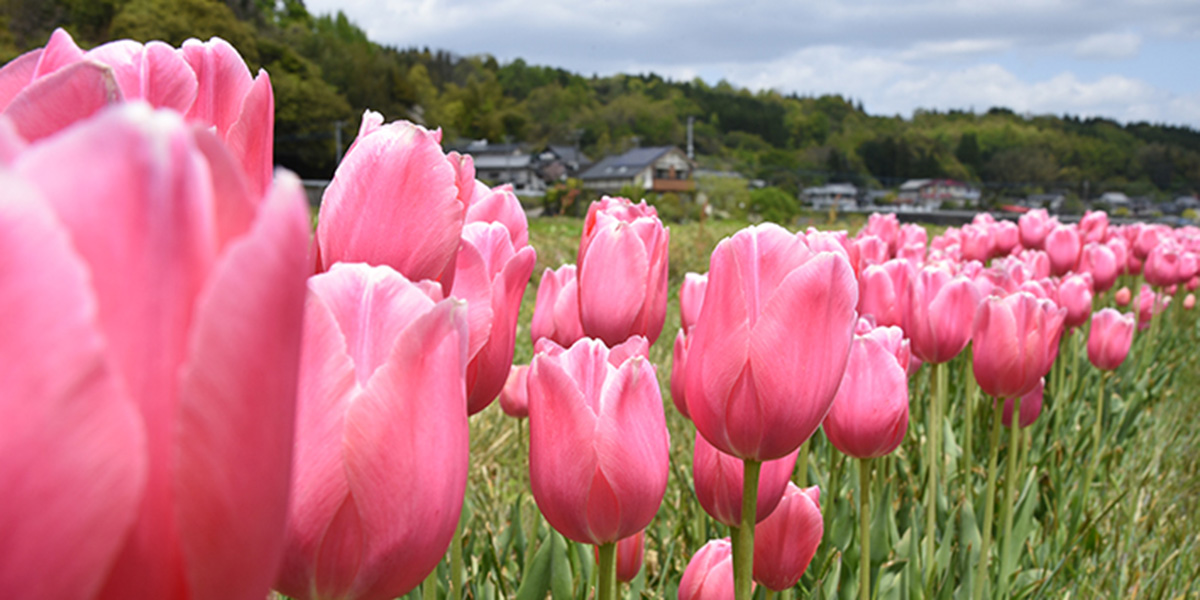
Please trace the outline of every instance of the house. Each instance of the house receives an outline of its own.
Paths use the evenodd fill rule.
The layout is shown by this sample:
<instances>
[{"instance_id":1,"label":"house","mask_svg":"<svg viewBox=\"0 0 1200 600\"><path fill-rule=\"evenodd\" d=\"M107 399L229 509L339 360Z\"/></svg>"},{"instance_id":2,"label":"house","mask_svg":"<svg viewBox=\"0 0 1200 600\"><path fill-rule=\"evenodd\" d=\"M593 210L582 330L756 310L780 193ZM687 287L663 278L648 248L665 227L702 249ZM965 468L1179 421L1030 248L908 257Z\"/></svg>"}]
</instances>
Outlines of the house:
<instances>
[{"instance_id":1,"label":"house","mask_svg":"<svg viewBox=\"0 0 1200 600\"><path fill-rule=\"evenodd\" d=\"M1131 207L1131 202L1128 196L1121 192L1110 191L1102 194L1095 202L1106 206L1113 210L1123 207L1127 209Z\"/></svg>"},{"instance_id":2,"label":"house","mask_svg":"<svg viewBox=\"0 0 1200 600\"><path fill-rule=\"evenodd\" d=\"M696 188L693 174L694 166L683 151L673 146L633 148L622 154L604 158L580 174L584 189L606 193L615 193L624 187L629 186L651 192L661 193L665 192L690 193Z\"/></svg>"},{"instance_id":3,"label":"house","mask_svg":"<svg viewBox=\"0 0 1200 600\"><path fill-rule=\"evenodd\" d=\"M858 190L853 184L845 183L832 183L822 186L805 188L802 192L802 198L805 202L810 204L816 209L827 209L832 207L838 210L849 210L857 207Z\"/></svg>"},{"instance_id":4,"label":"house","mask_svg":"<svg viewBox=\"0 0 1200 600\"><path fill-rule=\"evenodd\" d=\"M477 140L452 149L472 157L477 178L486 181L492 185L510 184L518 195L544 195L546 187L536 168L533 156L516 144L492 144L485 140Z\"/></svg>"},{"instance_id":5,"label":"house","mask_svg":"<svg viewBox=\"0 0 1200 600\"><path fill-rule=\"evenodd\" d=\"M1022 205L1032 208L1044 208L1053 213L1060 213L1066 201L1066 197L1064 193L1051 192L1053 193L1032 194L1028 196Z\"/></svg>"},{"instance_id":6,"label":"house","mask_svg":"<svg viewBox=\"0 0 1200 600\"><path fill-rule=\"evenodd\" d=\"M978 203L980 196L980 191L963 182L950 179L914 179L906 182L900 186L898 194L898 203L918 206L930 210L939 209L944 202L952 202L964 205Z\"/></svg>"},{"instance_id":7,"label":"house","mask_svg":"<svg viewBox=\"0 0 1200 600\"><path fill-rule=\"evenodd\" d=\"M576 147L563 145L547 145L536 157L536 168L542 179L548 184L572 178L578 177L581 172L594 163Z\"/></svg>"}]
</instances>

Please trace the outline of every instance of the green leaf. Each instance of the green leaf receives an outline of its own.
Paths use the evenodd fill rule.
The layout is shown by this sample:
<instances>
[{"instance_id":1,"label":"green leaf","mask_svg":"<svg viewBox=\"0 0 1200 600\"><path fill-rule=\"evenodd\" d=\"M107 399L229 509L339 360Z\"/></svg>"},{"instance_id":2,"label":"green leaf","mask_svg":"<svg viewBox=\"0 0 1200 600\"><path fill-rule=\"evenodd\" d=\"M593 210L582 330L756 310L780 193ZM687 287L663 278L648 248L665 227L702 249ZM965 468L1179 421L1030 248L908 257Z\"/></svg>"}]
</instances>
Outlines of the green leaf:
<instances>
[{"instance_id":1,"label":"green leaf","mask_svg":"<svg viewBox=\"0 0 1200 600\"><path fill-rule=\"evenodd\" d=\"M551 550L550 573L550 589L553 600L571 600L573 596L573 580L568 557L568 549L566 540L556 530L551 533L550 546Z\"/></svg>"},{"instance_id":2,"label":"green leaf","mask_svg":"<svg viewBox=\"0 0 1200 600\"><path fill-rule=\"evenodd\" d=\"M543 600L550 589L550 585L552 550L554 543L552 539L547 539L542 543L525 572L517 592L516 600Z\"/></svg>"}]
</instances>

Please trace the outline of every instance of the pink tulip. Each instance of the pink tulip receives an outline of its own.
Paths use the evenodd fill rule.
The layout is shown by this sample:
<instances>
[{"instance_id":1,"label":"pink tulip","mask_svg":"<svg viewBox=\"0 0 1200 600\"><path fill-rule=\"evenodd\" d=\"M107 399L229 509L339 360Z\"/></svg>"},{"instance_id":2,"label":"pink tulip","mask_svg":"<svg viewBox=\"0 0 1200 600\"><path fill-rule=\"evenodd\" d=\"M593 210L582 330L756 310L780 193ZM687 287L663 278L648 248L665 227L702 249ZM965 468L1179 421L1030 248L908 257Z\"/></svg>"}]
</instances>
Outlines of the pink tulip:
<instances>
[{"instance_id":1,"label":"pink tulip","mask_svg":"<svg viewBox=\"0 0 1200 600\"><path fill-rule=\"evenodd\" d=\"M1026 395L1049 370L1056 357L1067 309L1056 307L1053 302L1038 299L1024 291L1003 298L989 298L980 305L975 320L975 329L973 337L973 371L981 390L995 397L1006 398Z\"/></svg>"},{"instance_id":2,"label":"pink tulip","mask_svg":"<svg viewBox=\"0 0 1200 600\"><path fill-rule=\"evenodd\" d=\"M1131 347L1134 333L1135 318L1132 313L1122 314L1112 308L1103 308L1092 316L1087 348L1089 359L1096 368L1109 371L1114 370L1125 360Z\"/></svg>"},{"instance_id":3,"label":"pink tulip","mask_svg":"<svg viewBox=\"0 0 1200 600\"><path fill-rule=\"evenodd\" d=\"M534 311L530 327L532 342L536 345L540 339L548 339L563 347L568 347L585 336L579 318L578 290L575 264L566 264L555 270L545 269L538 287Z\"/></svg>"},{"instance_id":4,"label":"pink tulip","mask_svg":"<svg viewBox=\"0 0 1200 600\"><path fill-rule=\"evenodd\" d=\"M625 198L604 197L590 206L584 225L578 256L578 279L580 318L585 334L604 340L607 345L615 345L634 335L645 336L652 345L660 334L665 320L668 289L669 230L659 220L655 209L643 202L636 204Z\"/></svg>"},{"instance_id":5,"label":"pink tulip","mask_svg":"<svg viewBox=\"0 0 1200 600\"><path fill-rule=\"evenodd\" d=\"M1114 296L1114 300L1117 305L1123 307L1128 305L1131 301L1131 292L1128 287L1123 287L1118 289Z\"/></svg>"},{"instance_id":6,"label":"pink tulip","mask_svg":"<svg viewBox=\"0 0 1200 600\"><path fill-rule=\"evenodd\" d=\"M1194 276L1186 282L1185 288L1189 291L1194 291L1198 288L1200 288L1200 276Z\"/></svg>"},{"instance_id":7,"label":"pink tulip","mask_svg":"<svg viewBox=\"0 0 1200 600\"><path fill-rule=\"evenodd\" d=\"M27 53L0 69L0 111L11 118L23 138L31 141L43 138L95 113L112 102L142 100L157 108L167 108L186 115L187 120L214 129L245 174L252 196L261 197L271 185L272 171L274 99L268 75L263 71L253 78L239 53L225 41L215 37L206 43L190 38L178 50L155 40L144 45L131 39L108 42L84 53L65 30L56 29L45 47Z\"/></svg>"},{"instance_id":8,"label":"pink tulip","mask_svg":"<svg viewBox=\"0 0 1200 600\"><path fill-rule=\"evenodd\" d=\"M1064 325L1069 331L1086 322L1092 311L1093 296L1092 291L1092 280L1091 275L1086 273L1072 275L1062 280L1057 291L1058 304L1067 309Z\"/></svg>"},{"instance_id":9,"label":"pink tulip","mask_svg":"<svg viewBox=\"0 0 1200 600\"><path fill-rule=\"evenodd\" d=\"M515 330L522 299L537 256L531 246L514 247L510 231L501 223L472 222L463 228L451 295L466 301L471 332L469 346L470 362L467 369L467 414L474 414L484 409L500 394L511 368L515 342Z\"/></svg>"},{"instance_id":10,"label":"pink tulip","mask_svg":"<svg viewBox=\"0 0 1200 600\"><path fill-rule=\"evenodd\" d=\"M698 320L703 304L708 282L708 275L688 272L685 276L679 292L681 328L687 330Z\"/></svg>"},{"instance_id":11,"label":"pink tulip","mask_svg":"<svg viewBox=\"0 0 1200 600\"><path fill-rule=\"evenodd\" d=\"M457 299L445 299L435 282L412 283L391 268L337 263L327 272L310 278L304 333L297 417L296 456L286 558L277 589L296 598L393 598L408 593L434 569L448 547L458 522L466 483L469 445L465 390L469 330L467 308Z\"/></svg>"},{"instance_id":12,"label":"pink tulip","mask_svg":"<svg viewBox=\"0 0 1200 600\"><path fill-rule=\"evenodd\" d=\"M1143 225L1135 230L1136 235L1132 243L1131 254L1139 260L1144 261L1154 249L1165 239L1170 237L1170 228L1164 225Z\"/></svg>"},{"instance_id":13,"label":"pink tulip","mask_svg":"<svg viewBox=\"0 0 1200 600\"><path fill-rule=\"evenodd\" d=\"M322 199L316 234L319 271L327 270L334 262L363 262L373 265L389 265L413 281L427 279L438 281L446 293L452 288L457 254L468 200L476 188L471 160L443 153L440 145L441 133L402 121L376 126L372 123L383 120L376 112L364 114L362 131L339 165Z\"/></svg>"},{"instance_id":14,"label":"pink tulip","mask_svg":"<svg viewBox=\"0 0 1200 600\"><path fill-rule=\"evenodd\" d=\"M265 196L253 195L232 155L212 132L187 125L176 112L155 112L141 102L112 107L25 148L0 175L0 246L6 258L0 285L0 349L6 358L0 378L0 489L5 490L0 525L6 539L0 552L0 589L13 598L262 598L272 582L282 557L289 482L308 229L303 190L295 176L283 173Z\"/></svg>"},{"instance_id":15,"label":"pink tulip","mask_svg":"<svg viewBox=\"0 0 1200 600\"><path fill-rule=\"evenodd\" d=\"M895 252L898 256L901 248L912 246L920 246L923 250L928 243L928 234L924 227L918 224L910 224L900 225L897 240L897 247ZM886 236L880 236L886 238Z\"/></svg>"},{"instance_id":16,"label":"pink tulip","mask_svg":"<svg viewBox=\"0 0 1200 600\"><path fill-rule=\"evenodd\" d=\"M1019 228L1017 224L1010 221L999 221L992 229L995 256L1006 256L1012 253L1020 244Z\"/></svg>"},{"instance_id":17,"label":"pink tulip","mask_svg":"<svg viewBox=\"0 0 1200 600\"><path fill-rule=\"evenodd\" d=\"M935 267L925 267L915 274L910 285L907 300L904 328L911 341L913 353L925 362L936 363L947 362L959 354L970 340L973 318L981 297L980 293L972 281L963 276L955 277L945 270Z\"/></svg>"},{"instance_id":18,"label":"pink tulip","mask_svg":"<svg viewBox=\"0 0 1200 600\"><path fill-rule=\"evenodd\" d=\"M1107 213L1103 211L1089 211L1085 212L1078 225L1079 232L1084 243L1098 243L1102 242L1107 238L1109 222Z\"/></svg>"},{"instance_id":19,"label":"pink tulip","mask_svg":"<svg viewBox=\"0 0 1200 600\"><path fill-rule=\"evenodd\" d=\"M1034 209L1021 216L1018 220L1020 242L1025 248L1036 249L1041 249L1047 236L1057 223L1057 220L1052 218L1045 209Z\"/></svg>"},{"instance_id":20,"label":"pink tulip","mask_svg":"<svg viewBox=\"0 0 1200 600\"><path fill-rule=\"evenodd\" d=\"M1031 272L1031 277L1038 279L1046 278L1051 276L1051 265L1049 256L1045 251L1039 250L1024 250L1018 256L1021 262L1025 264Z\"/></svg>"},{"instance_id":21,"label":"pink tulip","mask_svg":"<svg viewBox=\"0 0 1200 600\"><path fill-rule=\"evenodd\" d=\"M845 374L833 404L823 424L824 431L834 447L846 455L858 458L873 458L889 454L902 442L908 426L908 383L906 370L908 365L908 342L903 340L900 328L878 328L879 334L855 335ZM899 341L894 350L886 346L889 337Z\"/></svg>"},{"instance_id":22,"label":"pink tulip","mask_svg":"<svg viewBox=\"0 0 1200 600\"><path fill-rule=\"evenodd\" d=\"M755 535L753 577L756 582L772 590L781 591L795 586L809 565L820 543L824 531L819 502L820 491L814 486L803 490L790 481L776 510L766 519L758 523L755 529Z\"/></svg>"},{"instance_id":23,"label":"pink tulip","mask_svg":"<svg viewBox=\"0 0 1200 600\"><path fill-rule=\"evenodd\" d=\"M673 346L672 365L669 384L673 403L679 412L686 418L690 419L686 398L686 368L691 340L684 330L680 328Z\"/></svg>"},{"instance_id":24,"label":"pink tulip","mask_svg":"<svg viewBox=\"0 0 1200 600\"><path fill-rule=\"evenodd\" d=\"M1040 415L1043 407L1045 381L1043 377L1032 390L1021 397L1020 414L1018 423L1021 430L1033 424ZM1002 424L1006 427L1012 427L1012 416L1014 405L1013 397L1004 398L1004 409L1002 415Z\"/></svg>"},{"instance_id":25,"label":"pink tulip","mask_svg":"<svg viewBox=\"0 0 1200 600\"><path fill-rule=\"evenodd\" d=\"M857 251L860 267L859 271L869 265L879 265L889 260L890 255L887 241L872 235L866 235L855 239L853 243Z\"/></svg>"},{"instance_id":26,"label":"pink tulip","mask_svg":"<svg viewBox=\"0 0 1200 600\"><path fill-rule=\"evenodd\" d=\"M534 498L548 522L566 537L582 543L599 545L630 537L647 526L656 513L665 492L668 474L668 439L662 402L653 366L640 351L629 352L630 343L646 347L645 339L636 338L611 351L597 340L582 339L568 349L540 349L533 361L528 380L530 411L530 478Z\"/></svg>"},{"instance_id":27,"label":"pink tulip","mask_svg":"<svg viewBox=\"0 0 1200 600\"><path fill-rule=\"evenodd\" d=\"M1097 243L1089 243L1084 246L1078 268L1078 272L1091 274L1093 281L1093 292L1101 293L1111 289L1120 273L1124 263L1118 263L1115 253L1109 246Z\"/></svg>"},{"instance_id":28,"label":"pink tulip","mask_svg":"<svg viewBox=\"0 0 1200 600\"><path fill-rule=\"evenodd\" d=\"M732 546L728 538L708 542L692 556L681 578L677 596L678 600L727 600L735 597L734 584L734 573L732 553Z\"/></svg>"},{"instance_id":29,"label":"pink tulip","mask_svg":"<svg viewBox=\"0 0 1200 600\"><path fill-rule=\"evenodd\" d=\"M1185 310L1192 310L1195 306L1196 299L1194 294L1190 293L1184 298L1182 305Z\"/></svg>"},{"instance_id":30,"label":"pink tulip","mask_svg":"<svg viewBox=\"0 0 1200 600\"><path fill-rule=\"evenodd\" d=\"M991 230L985 226L965 225L962 229L961 251L963 260L985 262L992 256L994 244Z\"/></svg>"},{"instance_id":31,"label":"pink tulip","mask_svg":"<svg viewBox=\"0 0 1200 600\"><path fill-rule=\"evenodd\" d=\"M1175 242L1167 240L1155 246L1147 256L1144 263L1143 272L1146 282L1155 287L1165 287L1185 282L1191 274L1184 275L1182 271L1182 259L1183 251Z\"/></svg>"},{"instance_id":32,"label":"pink tulip","mask_svg":"<svg viewBox=\"0 0 1200 600\"><path fill-rule=\"evenodd\" d=\"M685 385L686 360L690 345L689 333L700 313L707 284L707 276L688 272L679 291L681 328L674 343L672 368L670 378L670 389L674 405L684 417L690 418L686 404Z\"/></svg>"},{"instance_id":33,"label":"pink tulip","mask_svg":"<svg viewBox=\"0 0 1200 600\"><path fill-rule=\"evenodd\" d=\"M741 506L743 494L743 461L716 449L697 432L695 436L693 460L693 474L696 496L704 510L717 521L732 527L740 527L742 518ZM759 475L756 509L756 522L762 521L775 509L794 470L799 451L798 449L784 457L764 462Z\"/></svg>"},{"instance_id":34,"label":"pink tulip","mask_svg":"<svg viewBox=\"0 0 1200 600\"><path fill-rule=\"evenodd\" d=\"M1044 245L1050 261L1052 275L1062 275L1070 271L1075 270L1078 264L1082 247L1082 243L1077 228L1069 225L1059 225L1052 230L1046 238Z\"/></svg>"},{"instance_id":35,"label":"pink tulip","mask_svg":"<svg viewBox=\"0 0 1200 600\"><path fill-rule=\"evenodd\" d=\"M519 200L508 184L491 188L476 179L473 192L467 202L466 223L481 222L502 224L511 233L513 246L520 248L528 245L528 221Z\"/></svg>"},{"instance_id":36,"label":"pink tulip","mask_svg":"<svg viewBox=\"0 0 1200 600\"><path fill-rule=\"evenodd\" d=\"M644 530L621 540L616 543L616 576L618 581L630 583L636 577L642 566L644 551ZM599 547L594 547L595 560L599 564Z\"/></svg>"},{"instance_id":37,"label":"pink tulip","mask_svg":"<svg viewBox=\"0 0 1200 600\"><path fill-rule=\"evenodd\" d=\"M1123 273L1128 269L1129 257L1131 253L1127 242L1123 238L1115 237L1108 240L1105 244L1113 253L1118 270L1118 273Z\"/></svg>"},{"instance_id":38,"label":"pink tulip","mask_svg":"<svg viewBox=\"0 0 1200 600\"><path fill-rule=\"evenodd\" d=\"M867 222L859 232L857 237L874 236L886 243L889 249L889 254L893 256L900 246L900 239L903 229L894 213L872 213L868 218ZM908 232L904 235L912 236L912 232Z\"/></svg>"},{"instance_id":39,"label":"pink tulip","mask_svg":"<svg viewBox=\"0 0 1200 600\"><path fill-rule=\"evenodd\" d=\"M902 259L893 259L881 265L872 265L863 270L859 278L860 285L858 311L860 315L872 315L879 326L897 326L902 325L908 297L908 288L914 273L911 263Z\"/></svg>"},{"instance_id":40,"label":"pink tulip","mask_svg":"<svg viewBox=\"0 0 1200 600\"><path fill-rule=\"evenodd\" d=\"M528 418L528 394L527 381L529 365L513 365L507 378L504 387L501 392L499 400L502 409L505 414L518 419Z\"/></svg>"},{"instance_id":41,"label":"pink tulip","mask_svg":"<svg viewBox=\"0 0 1200 600\"><path fill-rule=\"evenodd\" d=\"M716 448L740 458L762 461L785 457L811 436L828 411L845 368L856 319L857 285L848 260L833 252L814 253L804 240L771 223L746 229L719 243L713 253L708 285L701 314L691 334L685 377L688 409L698 431Z\"/></svg>"},{"instance_id":42,"label":"pink tulip","mask_svg":"<svg viewBox=\"0 0 1200 600\"><path fill-rule=\"evenodd\" d=\"M1143 285L1136 300L1138 329L1141 330L1148 328L1153 317L1165 310L1171 299L1169 296L1162 295L1155 293L1151 287L1147 285Z\"/></svg>"}]
</instances>

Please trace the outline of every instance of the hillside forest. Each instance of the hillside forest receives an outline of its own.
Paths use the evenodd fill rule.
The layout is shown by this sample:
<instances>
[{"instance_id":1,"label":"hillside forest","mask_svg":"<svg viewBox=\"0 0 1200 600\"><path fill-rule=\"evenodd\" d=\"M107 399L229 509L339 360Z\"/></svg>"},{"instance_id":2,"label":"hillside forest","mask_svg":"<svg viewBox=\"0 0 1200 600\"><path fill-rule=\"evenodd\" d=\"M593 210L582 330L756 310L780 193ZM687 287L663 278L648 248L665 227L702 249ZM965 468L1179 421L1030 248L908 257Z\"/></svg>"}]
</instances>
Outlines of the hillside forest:
<instances>
[{"instance_id":1,"label":"hillside forest","mask_svg":"<svg viewBox=\"0 0 1200 600\"><path fill-rule=\"evenodd\" d=\"M1033 193L1061 192L1076 200L1093 198L1108 190L1164 201L1200 188L1200 132L1188 127L1061 115L1028 115L995 106L984 113L919 111L911 115L869 115L860 101L835 95L815 97L739 88L726 82L672 81L654 74L583 75L552 66L531 65L520 59L503 63L490 56L458 56L444 49L388 47L374 42L343 14L312 15L301 0L7 0L0 37L0 62L42 45L56 26L66 28L85 49L114 39L161 40L177 45L187 38L219 36L233 42L252 68L270 72L276 99L276 161L306 178L329 178L335 169L338 142L348 147L364 109L378 110L388 119L411 119L443 130L445 141L484 139L494 142L521 142L535 148L549 143L579 146L593 160L639 145L685 145L687 118L693 118L696 161L701 168L735 171L795 195L802 187L840 180L870 187L892 187L909 178L953 178L978 184L991 201Z\"/></svg>"}]
</instances>

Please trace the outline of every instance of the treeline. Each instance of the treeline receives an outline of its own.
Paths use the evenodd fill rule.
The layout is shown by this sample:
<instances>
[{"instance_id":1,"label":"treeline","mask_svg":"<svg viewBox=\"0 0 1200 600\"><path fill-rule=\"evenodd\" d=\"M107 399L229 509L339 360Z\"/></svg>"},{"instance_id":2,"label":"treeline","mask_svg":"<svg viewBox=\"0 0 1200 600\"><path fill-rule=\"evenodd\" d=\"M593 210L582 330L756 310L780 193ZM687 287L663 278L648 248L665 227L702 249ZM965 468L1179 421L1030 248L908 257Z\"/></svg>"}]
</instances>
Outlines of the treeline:
<instances>
[{"instance_id":1,"label":"treeline","mask_svg":"<svg viewBox=\"0 0 1200 600\"><path fill-rule=\"evenodd\" d=\"M329 177L335 165L338 122L343 147L349 144L365 107L382 112L388 119L409 118L443 130L445 139L577 144L594 159L638 145L685 144L687 118L694 118L695 148L702 167L734 170L794 193L804 186L833 180L871 186L893 186L908 178L949 177L983 184L987 198L1057 190L1075 197L1092 197L1111 190L1163 199L1196 192L1200 184L1200 132L1187 127L1142 123L1123 125L1110 119L1020 115L999 107L985 113L920 111L908 118L867 115L861 103L839 96L807 97L737 88L725 82L671 81L653 74L587 77L558 68L530 65L519 59L503 64L489 56L464 57L426 48L394 48L376 44L343 15L312 15L300 0L8 0L0 59L7 60L44 42L54 27L64 27L85 47L120 38L161 39L177 45L189 37L221 36L237 46L252 68L268 69L276 92L276 160L306 177Z\"/></svg>"}]
</instances>

